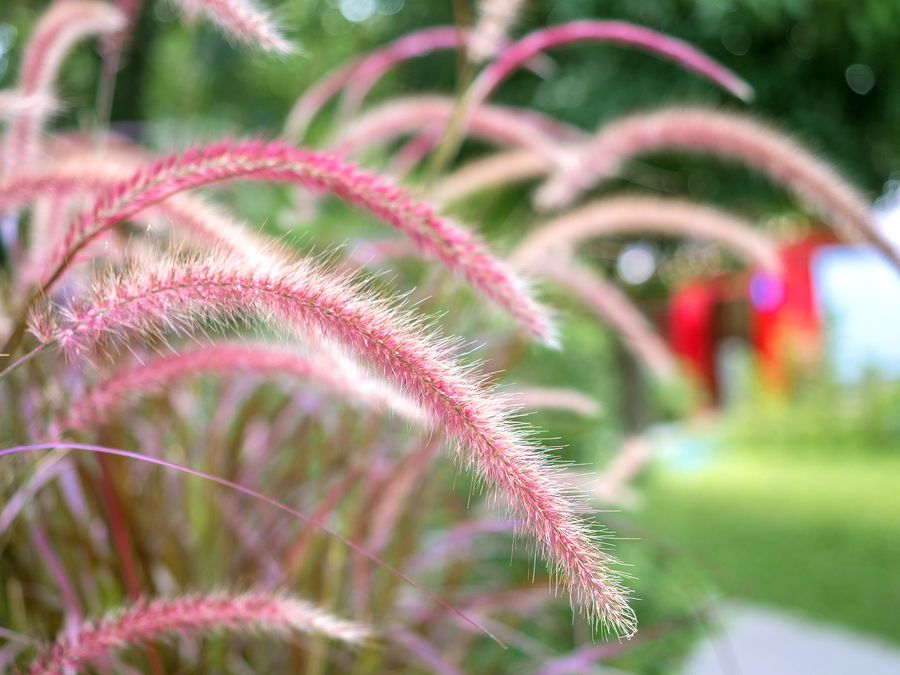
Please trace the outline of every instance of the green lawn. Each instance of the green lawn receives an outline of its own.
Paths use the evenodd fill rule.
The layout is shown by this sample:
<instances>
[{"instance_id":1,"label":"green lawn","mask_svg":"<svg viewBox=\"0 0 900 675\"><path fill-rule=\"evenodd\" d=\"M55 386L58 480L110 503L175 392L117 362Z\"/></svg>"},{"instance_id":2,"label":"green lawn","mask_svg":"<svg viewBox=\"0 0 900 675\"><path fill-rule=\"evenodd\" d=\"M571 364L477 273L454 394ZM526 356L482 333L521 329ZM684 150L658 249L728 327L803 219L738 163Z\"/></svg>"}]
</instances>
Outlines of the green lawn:
<instances>
[{"instance_id":1,"label":"green lawn","mask_svg":"<svg viewBox=\"0 0 900 675\"><path fill-rule=\"evenodd\" d=\"M663 462L651 470L642 484L644 502L634 516L640 524L678 549L686 560L700 568L726 594L798 609L809 617L835 622L882 635L900 644L900 456L845 455L831 459L789 457L742 447L740 451L716 450L708 463L694 470L677 470Z\"/></svg>"}]
</instances>

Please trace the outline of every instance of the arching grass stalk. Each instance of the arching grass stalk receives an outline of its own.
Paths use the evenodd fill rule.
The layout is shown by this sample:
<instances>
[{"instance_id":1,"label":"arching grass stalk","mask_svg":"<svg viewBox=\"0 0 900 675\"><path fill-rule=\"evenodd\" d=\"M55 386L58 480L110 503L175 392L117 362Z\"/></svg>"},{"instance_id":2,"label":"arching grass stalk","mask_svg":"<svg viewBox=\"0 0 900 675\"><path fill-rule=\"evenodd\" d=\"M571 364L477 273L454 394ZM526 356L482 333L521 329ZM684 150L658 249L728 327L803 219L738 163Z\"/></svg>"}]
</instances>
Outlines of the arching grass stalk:
<instances>
[{"instance_id":1,"label":"arching grass stalk","mask_svg":"<svg viewBox=\"0 0 900 675\"><path fill-rule=\"evenodd\" d=\"M570 497L544 452L510 421L505 403L469 370L459 364L451 351L453 344L439 338L431 327L398 314L390 305L345 278L329 274L308 261L273 273L250 269L239 259L226 258L202 262L174 262L137 269L125 276L109 278L82 301L63 310L65 318L57 325L53 316L36 315L32 329L44 342L54 341L73 359L107 345L114 338L144 337L174 330L191 331L199 325L226 325L262 315L270 326L280 327L313 344L329 343L358 359L419 404L438 430L458 444L457 458L506 498L509 508L522 515L524 529L530 533L570 593L573 603L581 606L589 617L621 633L631 634L634 620L613 558L603 551L589 524L580 517L581 506Z\"/></svg>"},{"instance_id":2,"label":"arching grass stalk","mask_svg":"<svg viewBox=\"0 0 900 675\"><path fill-rule=\"evenodd\" d=\"M286 505L270 497L246 487L223 478L165 460L131 451L97 445L72 443L57 441L56 442L14 446L0 450L0 458L14 454L32 451L62 448L123 457L175 470L219 484L272 506L304 521L349 547L357 553L366 557L427 596L497 642L502 645L492 634L459 610L441 600L429 591L360 546L342 536L325 525Z\"/></svg>"},{"instance_id":3,"label":"arching grass stalk","mask_svg":"<svg viewBox=\"0 0 900 675\"><path fill-rule=\"evenodd\" d=\"M26 363L36 356L48 346L47 344L41 344L22 356L14 362L5 368L0 373L0 381L2 381L7 375L20 366ZM9 354L3 353L0 357L9 357Z\"/></svg>"},{"instance_id":4,"label":"arching grass stalk","mask_svg":"<svg viewBox=\"0 0 900 675\"><path fill-rule=\"evenodd\" d=\"M583 20L552 26L532 32L503 50L471 83L465 82L464 94L450 122L444 141L436 152L432 167L434 178L441 173L456 153L472 116L507 77L524 63L545 50L587 41L616 44L642 50L674 63L715 83L742 99L749 100L753 98L753 90L748 84L731 71L685 42L628 22L614 21Z\"/></svg>"},{"instance_id":5,"label":"arching grass stalk","mask_svg":"<svg viewBox=\"0 0 900 675\"><path fill-rule=\"evenodd\" d=\"M286 637L298 632L322 636L352 645L359 644L373 635L371 629L362 624L342 619L309 602L284 594L253 591L237 595L225 593L200 594L164 599L140 599L132 605L115 610L98 622L86 622L77 627L77 640L62 637L44 648L28 669L28 675L61 675L72 672L80 673L93 672L94 667L103 666L111 654L144 641L175 636L191 636L224 631L264 632Z\"/></svg>"}]
</instances>

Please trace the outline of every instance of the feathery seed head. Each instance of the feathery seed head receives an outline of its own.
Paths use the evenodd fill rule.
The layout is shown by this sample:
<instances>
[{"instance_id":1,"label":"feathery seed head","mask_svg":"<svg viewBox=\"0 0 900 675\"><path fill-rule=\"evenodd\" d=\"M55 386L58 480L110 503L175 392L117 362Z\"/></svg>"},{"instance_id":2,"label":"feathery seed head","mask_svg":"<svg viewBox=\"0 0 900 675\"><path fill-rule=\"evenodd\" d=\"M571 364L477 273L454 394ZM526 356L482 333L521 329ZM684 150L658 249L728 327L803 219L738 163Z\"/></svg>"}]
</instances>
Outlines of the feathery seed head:
<instances>
[{"instance_id":1,"label":"feathery seed head","mask_svg":"<svg viewBox=\"0 0 900 675\"><path fill-rule=\"evenodd\" d=\"M181 191L224 180L245 179L294 182L319 191L329 191L344 200L363 207L408 236L422 254L438 259L449 269L459 273L477 289L511 314L525 332L552 346L556 344L555 329L546 309L533 300L526 283L503 262L492 255L474 235L460 225L438 216L430 205L415 200L385 179L360 171L329 154L310 151L280 142L245 141L239 142L223 141L200 148L192 148L181 154L155 161L129 178L110 187L73 224L55 257L58 268L85 244L113 226Z\"/></svg>"},{"instance_id":2,"label":"feathery seed head","mask_svg":"<svg viewBox=\"0 0 900 675\"><path fill-rule=\"evenodd\" d=\"M132 606L123 608L94 623L88 622L79 627L76 640L63 637L44 649L28 670L29 675L63 675L68 672L87 672L104 663L106 658L113 653L144 642L181 635L192 636L219 631L264 632L286 637L298 632L314 634L351 644L359 644L372 636L372 630L363 624L338 618L311 603L286 595L258 592L250 592L238 595L218 594L184 596L170 599L140 600Z\"/></svg>"},{"instance_id":3,"label":"feathery seed head","mask_svg":"<svg viewBox=\"0 0 900 675\"><path fill-rule=\"evenodd\" d=\"M263 345L244 345L225 342L153 357L136 366L120 368L93 388L74 400L64 420L57 422L57 428L83 428L92 424L103 423L114 411L140 395L166 389L176 381L200 374L227 374L246 372L264 376L286 376L311 383L360 404L380 409L390 409L410 420L427 424L414 403L398 392L375 380L366 377L349 363L319 356L303 355L294 350L268 348Z\"/></svg>"},{"instance_id":4,"label":"feathery seed head","mask_svg":"<svg viewBox=\"0 0 900 675\"><path fill-rule=\"evenodd\" d=\"M523 4L523 0L480 0L477 6L477 13L478 17L468 46L467 55L471 62L475 64L481 64L493 56L503 47L506 40L507 34L517 20Z\"/></svg>"},{"instance_id":5,"label":"feathery seed head","mask_svg":"<svg viewBox=\"0 0 900 675\"><path fill-rule=\"evenodd\" d=\"M869 202L831 166L790 138L746 116L702 108L671 108L645 114L632 115L602 127L594 139L583 148L578 161L556 172L541 189L535 200L545 208L563 208L571 204L578 195L601 180L616 174L626 159L643 153L671 149L707 154L742 162L762 172L775 182L783 186L820 214L824 221L836 229L849 241L868 241L880 249L896 266L900 267L900 254L875 227Z\"/></svg>"},{"instance_id":6,"label":"feathery seed head","mask_svg":"<svg viewBox=\"0 0 900 675\"><path fill-rule=\"evenodd\" d=\"M569 259L579 244L590 238L628 233L648 233L710 239L730 248L749 264L757 264L775 274L781 272L781 262L777 247L768 237L737 217L683 200L645 197L614 197L591 202L551 221L537 229L517 247L512 257L514 263L524 268L539 269L542 261L552 263L553 258Z\"/></svg>"},{"instance_id":7,"label":"feathery seed head","mask_svg":"<svg viewBox=\"0 0 900 675\"><path fill-rule=\"evenodd\" d=\"M349 356L359 359L411 398L430 416L435 428L458 443L458 458L506 498L566 584L575 604L580 604L591 617L620 632L631 632L634 620L618 581L622 575L612 568L614 561L601 550L562 483L555 478L544 454L507 420L506 405L455 359L446 344L413 318L399 316L388 304L341 277L335 277L306 261L274 273L249 271L241 260L228 258L200 263L173 262L109 278L88 297L65 309L65 320L53 336L71 358L88 353L117 335L119 339L168 331L187 331L210 321L227 324L258 315L300 337L339 345Z\"/></svg>"},{"instance_id":8,"label":"feathery seed head","mask_svg":"<svg viewBox=\"0 0 900 675\"><path fill-rule=\"evenodd\" d=\"M122 30L126 23L125 17L119 9L107 3L94 0L71 0L52 4L42 17L25 49L19 75L18 90L25 96L41 92L51 92L53 81L68 51L79 41L91 35L108 34Z\"/></svg>"},{"instance_id":9,"label":"feathery seed head","mask_svg":"<svg viewBox=\"0 0 900 675\"><path fill-rule=\"evenodd\" d=\"M361 102L367 92L388 69L400 62L441 49L456 49L465 38L465 33L455 26L435 26L403 35L384 47L355 58L331 72L307 89L294 105L289 114L285 126L285 134L288 138L301 141L310 122L325 103L346 86L355 82L359 88L355 89L353 97L356 102Z\"/></svg>"},{"instance_id":10,"label":"feathery seed head","mask_svg":"<svg viewBox=\"0 0 900 675\"><path fill-rule=\"evenodd\" d=\"M200 15L204 15L223 32L226 37L232 41L278 55L289 55L296 52L296 46L285 38L270 12L252 0L169 0L180 9L190 21Z\"/></svg>"},{"instance_id":11,"label":"feathery seed head","mask_svg":"<svg viewBox=\"0 0 900 675\"><path fill-rule=\"evenodd\" d=\"M498 145L529 148L560 165L566 164L567 153L559 144L583 140L587 137L581 130L536 113L503 106L485 105L473 112L467 128L467 134ZM433 95L396 98L361 115L345 128L333 146L340 154L351 154L374 143L387 143L400 136L421 130L433 124L446 125L454 113L456 102L450 97Z\"/></svg>"},{"instance_id":12,"label":"feathery seed head","mask_svg":"<svg viewBox=\"0 0 900 675\"><path fill-rule=\"evenodd\" d=\"M501 82L524 63L545 50L570 44L587 41L617 44L643 50L672 62L715 83L744 100L750 100L753 95L752 88L734 73L685 42L641 26L622 21L580 20L548 27L532 32L503 50L493 62L480 74L467 93L469 110L474 111L485 101Z\"/></svg>"}]
</instances>

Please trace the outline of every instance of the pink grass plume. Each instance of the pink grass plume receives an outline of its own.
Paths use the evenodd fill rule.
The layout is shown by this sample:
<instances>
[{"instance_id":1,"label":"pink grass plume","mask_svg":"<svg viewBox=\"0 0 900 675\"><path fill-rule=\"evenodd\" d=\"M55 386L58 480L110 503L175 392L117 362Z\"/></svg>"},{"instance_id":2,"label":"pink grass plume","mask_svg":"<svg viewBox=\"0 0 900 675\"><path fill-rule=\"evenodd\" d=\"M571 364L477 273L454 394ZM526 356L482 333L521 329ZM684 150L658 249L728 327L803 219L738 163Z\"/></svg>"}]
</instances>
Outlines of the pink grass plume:
<instances>
[{"instance_id":1,"label":"pink grass plume","mask_svg":"<svg viewBox=\"0 0 900 675\"><path fill-rule=\"evenodd\" d=\"M295 46L285 38L270 12L252 0L170 0L190 18L200 15L204 15L221 30L225 36L235 42L278 55L289 55L296 51Z\"/></svg>"},{"instance_id":2,"label":"pink grass plume","mask_svg":"<svg viewBox=\"0 0 900 675\"><path fill-rule=\"evenodd\" d=\"M103 423L112 415L139 396L165 390L178 381L202 374L228 375L238 372L250 373L263 377L285 377L311 383L329 392L346 397L356 403L380 409L390 409L413 421L424 422L414 405L405 397L344 364L317 356L304 356L295 350L223 342L150 358L140 365L118 369L87 392L75 398L66 416L56 424L58 429L82 429L94 424Z\"/></svg>"},{"instance_id":3,"label":"pink grass plume","mask_svg":"<svg viewBox=\"0 0 900 675\"><path fill-rule=\"evenodd\" d=\"M477 109L509 74L536 55L546 50L588 41L608 43L637 48L672 62L717 84L743 100L748 101L753 98L753 89L734 73L685 42L634 24L617 21L581 20L540 29L527 35L503 50L495 60L485 68L467 92L467 106L470 111Z\"/></svg>"},{"instance_id":4,"label":"pink grass plume","mask_svg":"<svg viewBox=\"0 0 900 675\"><path fill-rule=\"evenodd\" d=\"M597 417L601 412L602 408L596 400L580 391L568 388L540 387L523 387L515 390L509 394L509 407L522 411L541 410L557 410L571 412L584 417Z\"/></svg>"},{"instance_id":5,"label":"pink grass plume","mask_svg":"<svg viewBox=\"0 0 900 675\"><path fill-rule=\"evenodd\" d=\"M54 450L59 451L78 450L91 452L95 454L117 456L174 470L215 483L250 497L302 520L352 549L355 552L367 558L430 598L471 626L496 640L493 635L461 611L446 603L423 587L373 554L327 527L319 521L304 514L272 498L232 481L157 457L145 455L131 451L99 445L73 443L63 441L16 446L0 449L0 458L17 454L41 450Z\"/></svg>"},{"instance_id":6,"label":"pink grass plume","mask_svg":"<svg viewBox=\"0 0 900 675\"><path fill-rule=\"evenodd\" d=\"M109 35L124 30L127 18L117 8L107 3L91 0L70 0L53 3L43 15L24 50L15 94L27 100L55 99L53 84L63 61L73 46L81 40L93 35ZM17 171L35 162L39 134L44 122L56 107L46 104L20 111L11 118L3 138L0 175L7 174L15 167Z\"/></svg>"},{"instance_id":7,"label":"pink grass plume","mask_svg":"<svg viewBox=\"0 0 900 675\"><path fill-rule=\"evenodd\" d=\"M662 381L669 380L678 373L677 362L665 343L638 309L616 287L585 267L574 264L571 260L565 261L557 260L541 268L542 272L568 289L585 303L599 318L619 335L626 347L649 372Z\"/></svg>"},{"instance_id":8,"label":"pink grass plume","mask_svg":"<svg viewBox=\"0 0 900 675\"><path fill-rule=\"evenodd\" d=\"M435 429L457 442L459 459L506 499L508 506L521 515L525 532L530 533L569 591L574 604L581 606L591 618L620 633L630 634L635 623L612 558L602 551L590 527L579 515L580 507L567 493L544 454L509 421L503 399L492 394L476 376L458 364L448 345L419 323L397 315L389 305L342 278L326 273L306 260L291 269L272 274L246 269L240 260L224 259L203 263L177 262L136 270L122 277L110 277L80 302L65 309L65 317L55 330L39 320L32 323L38 336L51 332L51 339L72 357L95 351L117 335L122 339L174 330L187 331L212 323L229 324L239 319L261 317L302 339L331 343L360 360L415 401L432 419Z\"/></svg>"},{"instance_id":9,"label":"pink grass plume","mask_svg":"<svg viewBox=\"0 0 900 675\"><path fill-rule=\"evenodd\" d=\"M477 4L477 18L468 47L467 54L470 61L475 64L482 64L496 54L504 45L508 33L518 19L522 9L523 0L480 0Z\"/></svg>"},{"instance_id":10,"label":"pink grass plume","mask_svg":"<svg viewBox=\"0 0 900 675\"><path fill-rule=\"evenodd\" d=\"M420 253L439 260L449 269L458 273L483 294L511 314L524 332L551 346L556 344L555 328L547 310L534 300L526 283L505 263L492 255L472 233L460 225L439 217L429 204L415 200L385 179L360 171L329 154L310 151L280 142L224 141L157 161L103 192L71 227L53 260L55 270L43 282L47 287L60 276L74 255L99 235L143 210L185 190L227 180L244 179L290 182L319 191L328 191L371 212L409 237Z\"/></svg>"},{"instance_id":11,"label":"pink grass plume","mask_svg":"<svg viewBox=\"0 0 900 675\"><path fill-rule=\"evenodd\" d=\"M524 269L542 259L550 260L554 257L569 258L581 242L592 238L634 233L664 235L712 240L728 248L749 264L756 264L774 275L781 272L781 261L776 244L764 234L737 217L684 200L646 197L615 197L595 201L568 212L535 230L513 253L512 261Z\"/></svg>"},{"instance_id":12,"label":"pink grass plume","mask_svg":"<svg viewBox=\"0 0 900 675\"><path fill-rule=\"evenodd\" d=\"M825 222L850 241L867 241L874 245L900 269L900 254L875 226L869 201L830 165L790 138L746 116L702 108L672 108L628 117L604 126L580 154L580 159L553 175L537 194L538 206L544 208L563 208L571 204L578 195L604 179L618 174L626 160L641 154L670 150L713 155L720 158L742 162L764 174L774 182L783 186L820 215Z\"/></svg>"},{"instance_id":13,"label":"pink grass plume","mask_svg":"<svg viewBox=\"0 0 900 675\"><path fill-rule=\"evenodd\" d=\"M29 112L45 116L59 109L59 101L53 96L46 92L38 92L30 94L24 94L15 89L0 91L0 119L5 123Z\"/></svg>"},{"instance_id":14,"label":"pink grass plume","mask_svg":"<svg viewBox=\"0 0 900 675\"><path fill-rule=\"evenodd\" d=\"M530 33L505 49L478 76L465 93L451 140L442 150L444 157L450 157L455 153L474 116L502 81L521 65L547 49L589 41L609 43L638 48L677 64L710 80L746 100L752 99L752 89L733 73L687 43L646 28L625 22L611 21L583 20L552 26Z\"/></svg>"},{"instance_id":15,"label":"pink grass plume","mask_svg":"<svg viewBox=\"0 0 900 675\"><path fill-rule=\"evenodd\" d=\"M330 72L306 90L295 103L288 116L284 133L286 137L298 141L302 140L311 122L324 105L341 90L346 88L338 116L343 119L355 114L368 93L388 70L404 61L437 51L462 48L472 40L472 32L457 26L435 26L411 32L396 39L383 47L353 59ZM537 67L535 63L529 62L526 66ZM505 47L506 40L500 44Z\"/></svg>"},{"instance_id":16,"label":"pink grass plume","mask_svg":"<svg viewBox=\"0 0 900 675\"><path fill-rule=\"evenodd\" d=\"M527 148L518 148L495 153L486 157L471 161L437 182L431 192L431 197L437 204L447 204L456 202L474 193L510 184L545 177L554 167L552 160L541 153Z\"/></svg>"},{"instance_id":17,"label":"pink grass plume","mask_svg":"<svg viewBox=\"0 0 900 675\"><path fill-rule=\"evenodd\" d=\"M168 599L140 600L132 606L113 612L99 622L80 625L76 639L62 638L44 649L28 669L28 675L63 675L69 672L90 672L105 663L108 656L130 646L153 640L178 636L201 636L211 632L223 631L257 633L269 633L288 638L297 633L309 633L351 644L358 644L372 636L372 630L363 624L338 618L313 604L291 596L260 592L249 592L238 595L224 593L186 596Z\"/></svg>"},{"instance_id":18,"label":"pink grass plume","mask_svg":"<svg viewBox=\"0 0 900 675\"><path fill-rule=\"evenodd\" d=\"M119 187L123 176L132 176L146 167L149 161L134 150L106 149L100 153L79 148L73 152L63 153L45 167L27 172L19 172L0 184L0 210L17 209L28 203L51 206L50 212L54 217L42 218L40 209L32 215L32 250L20 276L27 285L49 272L55 255L58 261L59 251L54 251L65 235L66 219L59 217L59 209L78 197L97 199L101 195ZM269 241L253 234L232 219L224 209L208 204L202 199L189 194L176 194L133 215L133 219L149 226L164 222L175 238L208 246L212 249L243 256L250 263L261 265L277 265L284 256Z\"/></svg>"},{"instance_id":19,"label":"pink grass plume","mask_svg":"<svg viewBox=\"0 0 900 675\"><path fill-rule=\"evenodd\" d=\"M439 50L456 48L465 43L465 33L456 26L436 26L413 32L398 38L384 47L359 57L331 72L305 91L291 109L285 127L285 136L298 141L304 136L309 124L325 103L346 86L355 81L364 83L366 92L388 69L400 62ZM365 92L357 92L354 97L360 100Z\"/></svg>"},{"instance_id":20,"label":"pink grass plume","mask_svg":"<svg viewBox=\"0 0 900 675\"><path fill-rule=\"evenodd\" d=\"M125 18L121 11L108 3L91 0L70 0L53 3L42 17L24 51L19 73L18 90L24 95L51 91L54 80L64 59L72 47L79 41L92 35L113 33L125 27Z\"/></svg>"},{"instance_id":21,"label":"pink grass plume","mask_svg":"<svg viewBox=\"0 0 900 675\"><path fill-rule=\"evenodd\" d=\"M562 166L566 164L570 154L560 146L586 140L586 134L580 130L536 112L503 106L486 105L473 112L466 131L467 135L498 145L529 148ZM388 143L396 138L419 131L435 124L446 125L454 114L456 103L451 97L431 95L396 98L368 111L348 124L331 147L340 154L351 154L371 145Z\"/></svg>"}]
</instances>

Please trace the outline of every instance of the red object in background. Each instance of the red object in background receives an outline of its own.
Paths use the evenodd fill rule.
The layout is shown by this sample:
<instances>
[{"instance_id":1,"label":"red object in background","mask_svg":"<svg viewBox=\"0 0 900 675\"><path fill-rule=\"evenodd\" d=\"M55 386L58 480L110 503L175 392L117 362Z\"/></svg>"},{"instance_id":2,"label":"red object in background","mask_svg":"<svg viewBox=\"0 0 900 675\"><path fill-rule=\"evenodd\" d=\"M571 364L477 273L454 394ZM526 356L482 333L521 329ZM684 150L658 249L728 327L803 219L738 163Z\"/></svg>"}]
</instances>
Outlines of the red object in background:
<instances>
[{"instance_id":1,"label":"red object in background","mask_svg":"<svg viewBox=\"0 0 900 675\"><path fill-rule=\"evenodd\" d=\"M673 352L683 360L691 374L699 378L714 394L716 390L713 345L713 337L712 322L716 295L710 282L697 280L690 283L673 292L669 300L668 323L668 341Z\"/></svg>"},{"instance_id":2,"label":"red object in background","mask_svg":"<svg viewBox=\"0 0 900 675\"><path fill-rule=\"evenodd\" d=\"M816 309L810 262L815 252L823 246L836 243L836 238L828 235L815 235L799 241L781 249L780 254L784 270L782 279L783 297L775 307L768 307L754 300L751 287L751 328L750 343L758 357L762 375L769 384L779 386L786 385L792 361L807 362L818 356L821 324Z\"/></svg>"},{"instance_id":3,"label":"red object in background","mask_svg":"<svg viewBox=\"0 0 900 675\"><path fill-rule=\"evenodd\" d=\"M763 378L772 386L785 386L793 362L811 361L819 352L820 321L816 310L811 274L810 261L817 248L836 242L835 238L828 235L815 235L782 248L780 252L784 273L779 279L756 270L750 278L744 272L695 280L673 291L668 302L668 341L671 348L691 373L704 383L715 401L719 392L716 369L716 351L718 340L729 333L716 324L722 315L721 307L740 299L746 300L747 326L745 335L757 357Z\"/></svg>"}]
</instances>

